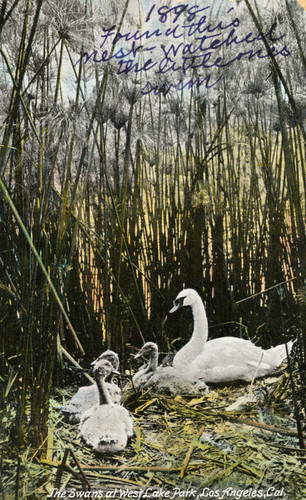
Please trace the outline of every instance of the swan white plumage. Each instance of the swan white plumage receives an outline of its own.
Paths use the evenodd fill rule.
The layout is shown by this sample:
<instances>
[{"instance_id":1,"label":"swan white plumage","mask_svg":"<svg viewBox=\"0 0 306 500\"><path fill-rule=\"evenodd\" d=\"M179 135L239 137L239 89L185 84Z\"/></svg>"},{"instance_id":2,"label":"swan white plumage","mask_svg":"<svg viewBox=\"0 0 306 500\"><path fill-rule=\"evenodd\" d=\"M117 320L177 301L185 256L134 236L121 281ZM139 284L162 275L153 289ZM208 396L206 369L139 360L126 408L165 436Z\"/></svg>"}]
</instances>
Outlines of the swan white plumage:
<instances>
[{"instance_id":1,"label":"swan white plumage","mask_svg":"<svg viewBox=\"0 0 306 500\"><path fill-rule=\"evenodd\" d=\"M80 422L81 415L88 409L96 405L99 400L99 391L96 383L92 384L93 385L80 387L76 393L65 406L63 406L61 410L67 419L71 424L76 424ZM110 397L113 403L120 404L122 400L122 392L119 386L111 381L112 373L110 373L109 378L106 384ZM104 359L108 360L117 372L119 368L119 359L118 354L111 350L107 350L100 355L91 365L94 367L97 363Z\"/></svg>"},{"instance_id":2,"label":"swan white plumage","mask_svg":"<svg viewBox=\"0 0 306 500\"><path fill-rule=\"evenodd\" d=\"M136 388L147 389L152 389L157 392L175 396L178 395L201 395L206 394L210 391L204 382L195 378L191 378L188 374L188 371L184 371L178 370L171 366L158 366L158 347L156 343L151 342L147 342L140 350L134 358L144 357L148 357L148 364L140 369L133 377L133 383Z\"/></svg>"},{"instance_id":3,"label":"swan white plumage","mask_svg":"<svg viewBox=\"0 0 306 500\"><path fill-rule=\"evenodd\" d=\"M106 350L97 358L91 363L91 366L93 366L99 361L102 359L108 359L111 363L116 371L120 370L119 369L120 364L119 357L117 353L111 350ZM110 380L112 376L112 374L111 373Z\"/></svg>"},{"instance_id":4,"label":"swan white plumage","mask_svg":"<svg viewBox=\"0 0 306 500\"><path fill-rule=\"evenodd\" d=\"M204 305L198 293L192 289L184 289L176 297L173 308L169 312L173 313L181 307L190 306L193 314L194 328L192 336L188 343L174 356L173 366L178 369L188 369L189 376L199 378L207 382L215 383L241 380L249 382L256 378L264 377L276 370L287 357L286 344L282 344L272 348L265 350L255 345L250 341L229 336L208 341L208 324ZM287 347L289 354L292 348L293 342L288 342Z\"/></svg>"},{"instance_id":5,"label":"swan white plumage","mask_svg":"<svg viewBox=\"0 0 306 500\"><path fill-rule=\"evenodd\" d=\"M87 410L82 414L80 424L80 433L85 443L95 451L99 453L116 453L121 451L126 447L128 439L133 436L133 418L126 408L112 402L104 379L114 372L114 368L108 360L103 358L96 362L94 368L94 374L99 393L99 402L93 407Z\"/></svg>"}]
</instances>

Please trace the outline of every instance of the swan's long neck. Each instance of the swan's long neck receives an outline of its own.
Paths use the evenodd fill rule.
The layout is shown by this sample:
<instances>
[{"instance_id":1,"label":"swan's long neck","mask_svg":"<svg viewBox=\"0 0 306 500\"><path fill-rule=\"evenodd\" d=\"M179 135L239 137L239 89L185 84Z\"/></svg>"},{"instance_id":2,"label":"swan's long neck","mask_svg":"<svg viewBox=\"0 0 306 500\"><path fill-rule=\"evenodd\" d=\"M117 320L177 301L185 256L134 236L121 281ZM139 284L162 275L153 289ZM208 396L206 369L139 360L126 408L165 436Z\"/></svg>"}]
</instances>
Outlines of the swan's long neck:
<instances>
[{"instance_id":1,"label":"swan's long neck","mask_svg":"<svg viewBox=\"0 0 306 500\"><path fill-rule=\"evenodd\" d=\"M194 326L193 333L188 343L178 351L174 358L173 363L174 368L183 369L188 369L188 367L205 348L206 343L208 335L208 324L205 309L202 301L199 295L197 299L191 306L193 315L194 322Z\"/></svg>"},{"instance_id":2,"label":"swan's long neck","mask_svg":"<svg viewBox=\"0 0 306 500\"><path fill-rule=\"evenodd\" d=\"M155 350L151 352L150 355L147 365L141 371L141 375L143 375L150 372L155 372L158 366L158 351L155 351Z\"/></svg>"},{"instance_id":3,"label":"swan's long neck","mask_svg":"<svg viewBox=\"0 0 306 500\"><path fill-rule=\"evenodd\" d=\"M151 353L148 365L148 371L153 371L154 373L157 369L158 365L158 352L157 350L153 350Z\"/></svg>"},{"instance_id":4,"label":"swan's long neck","mask_svg":"<svg viewBox=\"0 0 306 500\"><path fill-rule=\"evenodd\" d=\"M158 349L155 349L150 352L149 359L146 365L137 372L133 377L133 383L138 383L138 380L147 375L150 374L152 375L157 369L158 365Z\"/></svg>"},{"instance_id":5,"label":"swan's long neck","mask_svg":"<svg viewBox=\"0 0 306 500\"><path fill-rule=\"evenodd\" d=\"M104 376L98 375L100 376L96 376L96 381L99 392L99 404L101 405L108 404L112 404L112 400L111 399L106 385L105 378Z\"/></svg>"},{"instance_id":6,"label":"swan's long neck","mask_svg":"<svg viewBox=\"0 0 306 500\"><path fill-rule=\"evenodd\" d=\"M194 327L192 336L190 340L198 342L201 347L203 348L207 340L208 334L208 325L206 313L203 303L200 297L192 306L192 311L194 323Z\"/></svg>"}]
</instances>

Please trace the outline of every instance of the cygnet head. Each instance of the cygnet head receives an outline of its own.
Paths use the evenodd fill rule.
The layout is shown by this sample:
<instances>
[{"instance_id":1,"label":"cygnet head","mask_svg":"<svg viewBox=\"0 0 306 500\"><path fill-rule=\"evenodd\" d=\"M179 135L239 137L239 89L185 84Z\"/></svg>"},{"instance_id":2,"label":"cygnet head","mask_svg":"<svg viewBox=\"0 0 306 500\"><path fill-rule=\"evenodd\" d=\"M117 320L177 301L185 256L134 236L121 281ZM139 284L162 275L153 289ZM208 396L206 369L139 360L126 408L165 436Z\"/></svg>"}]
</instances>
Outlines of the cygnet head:
<instances>
[{"instance_id":1,"label":"cygnet head","mask_svg":"<svg viewBox=\"0 0 306 500\"><path fill-rule=\"evenodd\" d=\"M96 362L94 366L93 372L96 380L98 379L99 380L107 378L113 373L119 373L114 368L112 364L109 360L105 359L102 358L101 360Z\"/></svg>"},{"instance_id":2,"label":"cygnet head","mask_svg":"<svg viewBox=\"0 0 306 500\"><path fill-rule=\"evenodd\" d=\"M200 297L198 293L193 289L183 289L177 296L173 303L173 307L169 312L169 313L173 313L179 309L186 306L192 306L197 302L199 301Z\"/></svg>"},{"instance_id":3,"label":"cygnet head","mask_svg":"<svg viewBox=\"0 0 306 500\"><path fill-rule=\"evenodd\" d=\"M96 363L104 359L108 360L113 366L116 371L119 369L120 362L119 361L119 357L117 353L111 350L106 350L108 351L103 352L98 358L91 363L92 366L95 366Z\"/></svg>"},{"instance_id":4,"label":"cygnet head","mask_svg":"<svg viewBox=\"0 0 306 500\"><path fill-rule=\"evenodd\" d=\"M135 359L142 357L150 357L154 354L158 354L158 347L156 343L151 342L147 342L140 350L135 356Z\"/></svg>"}]
</instances>

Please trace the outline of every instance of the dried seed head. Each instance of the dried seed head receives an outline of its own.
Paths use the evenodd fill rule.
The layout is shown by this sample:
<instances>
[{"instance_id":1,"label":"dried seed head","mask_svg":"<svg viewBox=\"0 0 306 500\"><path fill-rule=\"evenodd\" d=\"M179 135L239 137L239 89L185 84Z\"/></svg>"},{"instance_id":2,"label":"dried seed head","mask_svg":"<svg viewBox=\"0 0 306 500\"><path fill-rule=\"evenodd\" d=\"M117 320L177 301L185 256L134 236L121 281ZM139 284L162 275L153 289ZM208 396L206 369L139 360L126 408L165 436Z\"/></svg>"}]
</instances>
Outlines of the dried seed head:
<instances>
[{"instance_id":1,"label":"dried seed head","mask_svg":"<svg viewBox=\"0 0 306 500\"><path fill-rule=\"evenodd\" d=\"M134 105L141 97L142 96L141 91L140 89L136 87L137 83L137 82L133 84L127 84L124 90L124 94L130 105Z\"/></svg>"},{"instance_id":2,"label":"dried seed head","mask_svg":"<svg viewBox=\"0 0 306 500\"><path fill-rule=\"evenodd\" d=\"M43 6L42 18L44 19L43 24L51 29L60 39L68 41L73 44L79 49L83 44L93 46L93 33L94 27L98 20L88 15L85 8L84 3L77 0L46 0Z\"/></svg>"},{"instance_id":3,"label":"dried seed head","mask_svg":"<svg viewBox=\"0 0 306 500\"><path fill-rule=\"evenodd\" d=\"M106 104L99 104L96 114L96 118L99 123L103 124L107 122L110 117L110 107Z\"/></svg>"},{"instance_id":4,"label":"dried seed head","mask_svg":"<svg viewBox=\"0 0 306 500\"><path fill-rule=\"evenodd\" d=\"M128 119L128 114L122 107L113 105L111 109L110 110L110 118L114 126L117 130L119 130L124 126Z\"/></svg>"}]
</instances>

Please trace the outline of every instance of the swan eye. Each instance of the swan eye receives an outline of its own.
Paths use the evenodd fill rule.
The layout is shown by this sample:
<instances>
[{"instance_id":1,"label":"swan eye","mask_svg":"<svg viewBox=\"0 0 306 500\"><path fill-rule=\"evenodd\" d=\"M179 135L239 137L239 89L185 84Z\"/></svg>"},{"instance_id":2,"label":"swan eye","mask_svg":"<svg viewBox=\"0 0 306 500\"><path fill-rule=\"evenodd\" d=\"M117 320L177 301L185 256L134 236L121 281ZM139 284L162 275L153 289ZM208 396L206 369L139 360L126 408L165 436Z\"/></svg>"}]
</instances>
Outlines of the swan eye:
<instances>
[{"instance_id":1,"label":"swan eye","mask_svg":"<svg viewBox=\"0 0 306 500\"><path fill-rule=\"evenodd\" d=\"M187 297L181 297L181 298L174 300L174 305L177 307L183 307L184 303L184 299Z\"/></svg>"}]
</instances>

